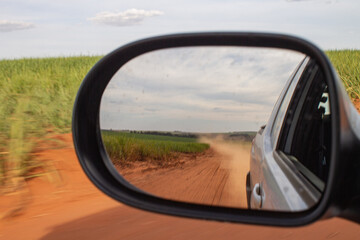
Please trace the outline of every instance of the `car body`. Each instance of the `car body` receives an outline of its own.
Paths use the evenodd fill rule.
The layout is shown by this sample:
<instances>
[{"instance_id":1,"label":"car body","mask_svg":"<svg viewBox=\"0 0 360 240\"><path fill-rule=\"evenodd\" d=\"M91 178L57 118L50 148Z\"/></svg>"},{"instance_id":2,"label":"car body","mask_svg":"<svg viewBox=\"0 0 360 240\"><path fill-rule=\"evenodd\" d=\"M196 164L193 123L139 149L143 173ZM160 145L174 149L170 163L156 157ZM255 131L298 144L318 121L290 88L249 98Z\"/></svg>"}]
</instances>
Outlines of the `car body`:
<instances>
[{"instance_id":1,"label":"car body","mask_svg":"<svg viewBox=\"0 0 360 240\"><path fill-rule=\"evenodd\" d=\"M307 56L299 65L290 78L280 96L266 125L258 131L252 143L250 158L250 171L247 177L247 184L248 206L252 209L263 209L281 211L300 211L309 209L318 202L324 190L327 177L330 156L331 130L330 132L331 119L330 108L326 84L322 73L318 66ZM305 145L309 142L312 147Z\"/></svg>"}]
</instances>

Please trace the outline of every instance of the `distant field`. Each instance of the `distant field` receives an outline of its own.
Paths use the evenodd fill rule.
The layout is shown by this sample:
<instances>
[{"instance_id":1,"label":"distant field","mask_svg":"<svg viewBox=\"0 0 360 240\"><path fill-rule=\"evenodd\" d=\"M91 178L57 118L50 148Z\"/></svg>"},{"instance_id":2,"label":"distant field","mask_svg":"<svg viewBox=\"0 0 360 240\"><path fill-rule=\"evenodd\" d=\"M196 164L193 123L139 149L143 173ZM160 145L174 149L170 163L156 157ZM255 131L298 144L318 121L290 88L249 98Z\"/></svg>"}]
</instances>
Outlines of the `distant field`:
<instances>
[{"instance_id":1,"label":"distant field","mask_svg":"<svg viewBox=\"0 0 360 240\"><path fill-rule=\"evenodd\" d=\"M102 131L102 137L107 153L114 164L128 164L129 162L142 161L150 161L161 165L177 157L177 154L182 153L199 153L204 151L209 148L209 144L197 142L196 138L173 136L168 136L149 134L134 133L110 131Z\"/></svg>"},{"instance_id":2,"label":"distant field","mask_svg":"<svg viewBox=\"0 0 360 240\"><path fill-rule=\"evenodd\" d=\"M237 132L219 133L213 133L201 134L201 137L203 137L211 139L220 137L221 138L225 141L229 142L229 141L233 142L237 142L246 143L246 142L251 143L257 132L253 131L240 131L242 132Z\"/></svg>"}]
</instances>

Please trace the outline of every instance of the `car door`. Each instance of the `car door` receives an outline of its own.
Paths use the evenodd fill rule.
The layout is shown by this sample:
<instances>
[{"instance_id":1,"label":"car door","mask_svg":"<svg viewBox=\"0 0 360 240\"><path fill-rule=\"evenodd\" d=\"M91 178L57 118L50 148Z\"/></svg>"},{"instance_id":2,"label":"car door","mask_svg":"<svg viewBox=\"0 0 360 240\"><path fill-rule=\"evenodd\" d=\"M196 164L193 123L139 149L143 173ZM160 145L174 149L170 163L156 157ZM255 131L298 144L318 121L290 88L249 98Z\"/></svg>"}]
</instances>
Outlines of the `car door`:
<instances>
[{"instance_id":1,"label":"car door","mask_svg":"<svg viewBox=\"0 0 360 240\"><path fill-rule=\"evenodd\" d=\"M253 141L250 158L250 171L248 175L247 187L248 203L249 208L256 209L264 208L264 204L269 209L285 209L286 204L282 194L276 183L277 181L275 178L265 177L264 176L269 174L274 175L279 169L276 168L277 165L274 161L273 153L285 116L287 110L298 82L302 75L309 61L309 58L305 58L299 65L287 82L275 105L265 128L258 131ZM266 191L269 195L265 197L263 189L269 187L270 185L271 189ZM278 182L285 176L278 174ZM266 197L268 199L265 204ZM268 181L266 185L265 181Z\"/></svg>"},{"instance_id":2,"label":"car door","mask_svg":"<svg viewBox=\"0 0 360 240\"><path fill-rule=\"evenodd\" d=\"M286 115L274 155L280 166L283 166L284 172L296 190L307 209L316 204L325 188L329 168L331 139L331 115L327 84L325 83L323 74L315 62L311 61L299 82Z\"/></svg>"},{"instance_id":3,"label":"car door","mask_svg":"<svg viewBox=\"0 0 360 240\"><path fill-rule=\"evenodd\" d=\"M315 62L306 58L298 69L280 97L268 122L267 127L263 132L259 131L254 140L251 157L251 185L252 189L250 202L251 208L288 211L298 211L307 209L318 201L324 188L325 175L328 164L329 154L326 148L330 143L331 135L329 137L330 115L325 83L323 79L322 73Z\"/></svg>"}]
</instances>

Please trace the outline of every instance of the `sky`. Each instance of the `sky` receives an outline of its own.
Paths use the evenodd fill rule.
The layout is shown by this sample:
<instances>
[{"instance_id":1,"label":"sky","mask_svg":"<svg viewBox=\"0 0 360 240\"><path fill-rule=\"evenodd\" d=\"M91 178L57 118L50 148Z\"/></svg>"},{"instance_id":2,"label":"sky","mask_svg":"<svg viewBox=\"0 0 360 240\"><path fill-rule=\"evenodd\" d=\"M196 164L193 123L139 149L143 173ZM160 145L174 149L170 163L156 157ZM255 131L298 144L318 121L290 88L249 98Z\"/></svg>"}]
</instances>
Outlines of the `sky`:
<instances>
[{"instance_id":1,"label":"sky","mask_svg":"<svg viewBox=\"0 0 360 240\"><path fill-rule=\"evenodd\" d=\"M360 1L356 0L200 0L184 0L180 1L156 0L149 1L141 0L104 0L100 1L88 0L68 0L56 1L34 0L0 0L0 59L14 59L28 57L46 57L92 55L104 55L127 43L144 38L167 34L186 32L237 31L273 32L293 35L309 40L324 50L333 49L360 49ZM145 62L146 56L139 58L121 69L107 89L102 106L103 127L194 131L234 131L247 129L256 130L261 125L265 123L275 101L289 76L296 66L298 59L273 66L278 54L239 51L237 56L242 58L241 65L234 65L237 69L231 68L228 61L235 57L225 49L192 51L188 50L175 54L171 52L154 54L151 66ZM250 64L251 57L257 60L262 69ZM184 65L190 59L185 56L191 56L199 61ZM208 58L212 66L198 64ZM264 79L253 77L262 71L267 74L260 74ZM214 68L220 71L210 73ZM217 57L225 61L215 61ZM218 83L219 79L223 79L224 83ZM171 113L172 119L168 117L167 113ZM156 75L153 69L158 69ZM273 78L277 73L278 79Z\"/></svg>"},{"instance_id":2,"label":"sky","mask_svg":"<svg viewBox=\"0 0 360 240\"><path fill-rule=\"evenodd\" d=\"M263 48L235 47L186 47L153 51L137 57L133 59L118 70L111 80L103 94L100 110L100 125L101 129L163 131L176 131L206 133L215 133L249 131L256 131L266 123L280 92L291 75L305 56L298 52L286 50Z\"/></svg>"},{"instance_id":3,"label":"sky","mask_svg":"<svg viewBox=\"0 0 360 240\"><path fill-rule=\"evenodd\" d=\"M248 0L241 1L235 0L201 0L197 1L189 0L178 1L156 0L149 1L141 0L124 1L120 0L68 0L56 1L34 0L0 0L0 59L9 59L27 57L39 57L89 55L103 55L122 45L142 38L171 33L207 31L255 31L284 33L298 36L307 39L324 49L360 48L360 1L356 0Z\"/></svg>"}]
</instances>

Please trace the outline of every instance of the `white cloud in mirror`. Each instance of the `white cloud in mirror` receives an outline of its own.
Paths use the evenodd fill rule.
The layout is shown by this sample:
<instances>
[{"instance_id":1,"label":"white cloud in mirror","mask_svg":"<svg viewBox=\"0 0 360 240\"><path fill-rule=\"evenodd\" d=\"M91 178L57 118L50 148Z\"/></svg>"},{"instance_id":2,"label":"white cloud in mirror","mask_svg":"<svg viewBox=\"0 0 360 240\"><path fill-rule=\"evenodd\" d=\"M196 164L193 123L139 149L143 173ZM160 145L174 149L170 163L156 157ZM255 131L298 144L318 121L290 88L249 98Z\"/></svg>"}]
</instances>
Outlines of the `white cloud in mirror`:
<instances>
[{"instance_id":1,"label":"white cloud in mirror","mask_svg":"<svg viewBox=\"0 0 360 240\"><path fill-rule=\"evenodd\" d=\"M159 50L141 55L127 63L116 73L104 92L101 105L100 122L101 129L119 129L200 132L257 131L261 125L265 124L282 89L293 72L305 56L297 52L286 50L262 48L230 47L223 47L187 47Z\"/></svg>"}]
</instances>

